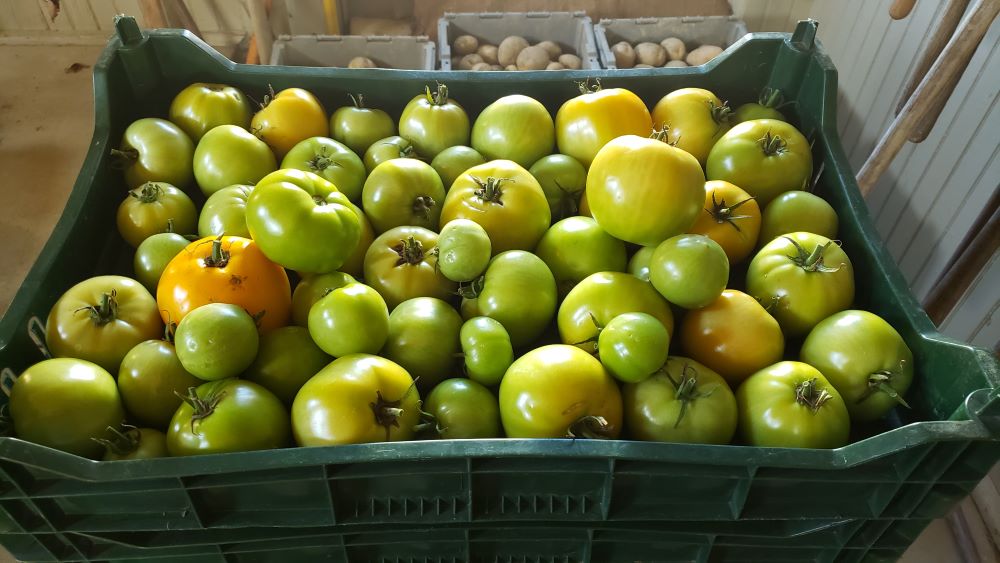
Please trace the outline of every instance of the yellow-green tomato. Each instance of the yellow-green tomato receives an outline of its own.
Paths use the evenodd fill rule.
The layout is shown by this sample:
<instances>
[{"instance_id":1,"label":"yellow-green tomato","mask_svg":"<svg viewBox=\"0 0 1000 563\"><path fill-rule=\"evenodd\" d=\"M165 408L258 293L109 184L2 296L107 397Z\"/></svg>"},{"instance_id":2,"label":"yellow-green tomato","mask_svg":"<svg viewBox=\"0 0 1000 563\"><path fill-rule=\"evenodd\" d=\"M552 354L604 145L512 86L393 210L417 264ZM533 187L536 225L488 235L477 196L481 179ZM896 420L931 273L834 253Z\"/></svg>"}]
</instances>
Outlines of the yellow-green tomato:
<instances>
[{"instance_id":1,"label":"yellow-green tomato","mask_svg":"<svg viewBox=\"0 0 1000 563\"><path fill-rule=\"evenodd\" d=\"M666 130L667 141L698 159L703 167L710 150L715 143L731 126L731 108L710 91L699 88L682 88L668 93L659 100L652 111L653 127Z\"/></svg>"},{"instance_id":2,"label":"yellow-green tomato","mask_svg":"<svg viewBox=\"0 0 1000 563\"><path fill-rule=\"evenodd\" d=\"M214 381L239 375L252 363L258 352L259 336L254 320L242 307L224 303L211 303L197 308L185 315L178 326L175 335L175 343L178 358L186 371L203 380Z\"/></svg>"},{"instance_id":3,"label":"yellow-green tomato","mask_svg":"<svg viewBox=\"0 0 1000 563\"><path fill-rule=\"evenodd\" d=\"M438 254L437 265L443 275L452 281L461 282L470 281L480 276L485 270L489 263L492 253L490 238L484 228L477 223L467 219L454 219L442 227L438 240Z\"/></svg>"},{"instance_id":4,"label":"yellow-green tomato","mask_svg":"<svg viewBox=\"0 0 1000 563\"><path fill-rule=\"evenodd\" d=\"M527 96L516 94L499 98L480 113L473 126L471 136L471 146L489 160L504 159L514 161L526 169L538 160L552 152L555 144L555 133L553 120L547 109L539 101Z\"/></svg>"},{"instance_id":5,"label":"yellow-green tomato","mask_svg":"<svg viewBox=\"0 0 1000 563\"><path fill-rule=\"evenodd\" d=\"M308 328L308 316L313 305L330 292L356 282L352 276L341 272L333 272L324 274L305 275L296 286L292 296L292 320L295 325Z\"/></svg>"},{"instance_id":6,"label":"yellow-green tomato","mask_svg":"<svg viewBox=\"0 0 1000 563\"><path fill-rule=\"evenodd\" d=\"M627 272L644 281L649 281L650 277L650 263L652 256L658 245L653 246L647 246L639 248L632 256L629 261L627 267Z\"/></svg>"},{"instance_id":7,"label":"yellow-green tomato","mask_svg":"<svg viewBox=\"0 0 1000 563\"><path fill-rule=\"evenodd\" d=\"M178 126L166 120L155 118L142 118L129 125L124 132L119 149L112 151L112 156L124 170L125 182L129 189L134 189L148 182L164 182L175 186L186 187L192 182L192 156L195 152L194 142Z\"/></svg>"},{"instance_id":8,"label":"yellow-green tomato","mask_svg":"<svg viewBox=\"0 0 1000 563\"><path fill-rule=\"evenodd\" d=\"M600 331L598 338L598 356L601 362L616 379L625 382L636 382L644 380L662 367L667 358L671 335L659 320L648 313L623 313L615 317Z\"/></svg>"},{"instance_id":9,"label":"yellow-green tomato","mask_svg":"<svg viewBox=\"0 0 1000 563\"><path fill-rule=\"evenodd\" d=\"M425 88L425 93L416 96L405 106L401 114L398 128L400 136L410 141L418 154L425 159L431 160L448 147L469 144L470 130L469 118L462 106L454 100L449 99L447 86L438 83L436 90L432 93L429 86Z\"/></svg>"},{"instance_id":10,"label":"yellow-green tomato","mask_svg":"<svg viewBox=\"0 0 1000 563\"><path fill-rule=\"evenodd\" d=\"M318 346L329 355L336 357L359 353L377 353L384 346L388 333L388 322L389 314L384 300L374 289L359 283L353 283L333 290L316 302L310 310L308 320L309 333Z\"/></svg>"},{"instance_id":11,"label":"yellow-green tomato","mask_svg":"<svg viewBox=\"0 0 1000 563\"><path fill-rule=\"evenodd\" d=\"M191 243L185 237L173 232L155 234L142 241L137 248L133 258L133 266L136 278L151 294L156 292L158 282L168 263Z\"/></svg>"},{"instance_id":12,"label":"yellow-green tomato","mask_svg":"<svg viewBox=\"0 0 1000 563\"><path fill-rule=\"evenodd\" d=\"M220 125L207 132L198 143L194 151L194 178L204 194L209 196L225 187L237 184L253 184L277 168L277 162L273 153L268 145L243 128L233 125Z\"/></svg>"},{"instance_id":13,"label":"yellow-green tomato","mask_svg":"<svg viewBox=\"0 0 1000 563\"><path fill-rule=\"evenodd\" d=\"M576 347L558 344L534 349L515 360L502 379L499 392L501 418L506 435L511 438L617 438L622 428L622 400L617 384L596 358Z\"/></svg>"},{"instance_id":14,"label":"yellow-green tomato","mask_svg":"<svg viewBox=\"0 0 1000 563\"><path fill-rule=\"evenodd\" d=\"M314 173L329 181L342 193L353 201L359 201L366 174L366 170L360 157L342 143L326 137L313 137L299 142L285 155L281 162L281 169L296 169Z\"/></svg>"},{"instance_id":15,"label":"yellow-green tomato","mask_svg":"<svg viewBox=\"0 0 1000 563\"><path fill-rule=\"evenodd\" d=\"M795 232L811 232L832 240L836 239L838 230L838 215L831 205L819 196L808 192L793 190L780 195L770 202L763 210L759 239L759 246L763 246L779 236Z\"/></svg>"},{"instance_id":16,"label":"yellow-green tomato","mask_svg":"<svg viewBox=\"0 0 1000 563\"><path fill-rule=\"evenodd\" d=\"M396 124L386 112L380 109L365 107L362 94L350 95L353 105L340 107L333 112L330 119L330 126L331 136L348 147L358 155L364 155L366 150L376 141L396 134Z\"/></svg>"},{"instance_id":17,"label":"yellow-green tomato","mask_svg":"<svg viewBox=\"0 0 1000 563\"><path fill-rule=\"evenodd\" d=\"M261 336L258 353L254 361L242 375L243 378L259 384L273 393L286 405L290 406L296 394L303 384L333 359L319 348L312 339L307 328L299 326L288 326L275 329Z\"/></svg>"},{"instance_id":18,"label":"yellow-green tomato","mask_svg":"<svg viewBox=\"0 0 1000 563\"><path fill-rule=\"evenodd\" d=\"M650 281L659 293L672 303L688 309L700 308L710 304L718 298L727 285L729 276L729 261L722 247L708 236L693 234L685 234L670 238L658 245L650 260Z\"/></svg>"},{"instance_id":19,"label":"yellow-green tomato","mask_svg":"<svg viewBox=\"0 0 1000 563\"><path fill-rule=\"evenodd\" d=\"M399 158L412 158L417 156L410 141L399 136L391 136L379 140L373 143L365 152L363 156L363 162L368 173L380 164L388 160Z\"/></svg>"},{"instance_id":20,"label":"yellow-green tomato","mask_svg":"<svg viewBox=\"0 0 1000 563\"><path fill-rule=\"evenodd\" d=\"M587 171L579 161L567 155L553 154L544 157L532 164L529 170L530 174L536 178L543 190L549 205L553 221L558 221L567 217L577 215L580 208L580 201L586 189Z\"/></svg>"},{"instance_id":21,"label":"yellow-green tomato","mask_svg":"<svg viewBox=\"0 0 1000 563\"><path fill-rule=\"evenodd\" d=\"M193 83L182 90L174 97L169 109L169 120L181 128L196 144L203 135L216 126L229 124L249 129L252 113L250 104L244 93L235 87L212 83Z\"/></svg>"},{"instance_id":22,"label":"yellow-green tomato","mask_svg":"<svg viewBox=\"0 0 1000 563\"><path fill-rule=\"evenodd\" d=\"M124 430L119 430L110 426L102 442L106 449L102 461L118 461L144 459L151 459L167 457L168 453L166 447L166 436L161 430L150 428L139 428L123 425Z\"/></svg>"},{"instance_id":23,"label":"yellow-green tomato","mask_svg":"<svg viewBox=\"0 0 1000 563\"><path fill-rule=\"evenodd\" d=\"M496 438L502 436L498 400L486 387L472 380L455 378L443 381L434 387L420 408L434 418L426 424L432 436L443 439L473 439Z\"/></svg>"},{"instance_id":24,"label":"yellow-green tomato","mask_svg":"<svg viewBox=\"0 0 1000 563\"><path fill-rule=\"evenodd\" d=\"M475 316L465 321L460 331L460 339L466 374L470 379L486 386L498 385L513 360L513 350L509 335L503 325L495 319L482 316Z\"/></svg>"},{"instance_id":25,"label":"yellow-green tomato","mask_svg":"<svg viewBox=\"0 0 1000 563\"><path fill-rule=\"evenodd\" d=\"M117 377L118 389L126 410L133 419L144 425L162 430L166 429L174 413L182 402L181 397L191 387L199 386L202 382L187 371L180 362L173 343L163 340L148 340L133 347L122 361Z\"/></svg>"},{"instance_id":26,"label":"yellow-green tomato","mask_svg":"<svg viewBox=\"0 0 1000 563\"><path fill-rule=\"evenodd\" d=\"M457 178L468 169L486 162L485 158L473 148L459 145L447 148L434 157L431 165L438 173L443 183L446 192L448 191Z\"/></svg>"},{"instance_id":27,"label":"yellow-green tomato","mask_svg":"<svg viewBox=\"0 0 1000 563\"><path fill-rule=\"evenodd\" d=\"M561 295L564 295L578 283L590 275L598 272L613 271L620 272L626 269L626 251L624 243L608 234L591 217L573 216L562 220L552 225L541 238L534 253L546 263L556 280Z\"/></svg>"},{"instance_id":28,"label":"yellow-green tomato","mask_svg":"<svg viewBox=\"0 0 1000 563\"><path fill-rule=\"evenodd\" d=\"M198 234L200 238L223 235L251 238L246 223L246 203L253 188L249 185L238 184L223 188L209 196L202 207L198 221Z\"/></svg>"},{"instance_id":29,"label":"yellow-green tomato","mask_svg":"<svg viewBox=\"0 0 1000 563\"><path fill-rule=\"evenodd\" d=\"M737 402L725 379L708 368L688 358L669 357L663 370L640 382L626 384L622 391L625 413L626 430L631 438L647 441L718 444L729 444L737 428Z\"/></svg>"},{"instance_id":30,"label":"yellow-green tomato","mask_svg":"<svg viewBox=\"0 0 1000 563\"><path fill-rule=\"evenodd\" d=\"M116 219L119 232L129 245L135 248L143 241L154 234L168 232L193 233L196 227L198 214L196 207L188 195L172 185L160 182L148 182L137 188L131 190L119 206Z\"/></svg>"},{"instance_id":31,"label":"yellow-green tomato","mask_svg":"<svg viewBox=\"0 0 1000 563\"><path fill-rule=\"evenodd\" d=\"M481 289L476 300L478 315L490 317L500 322L508 332L512 345L516 348L527 346L536 340L545 330L555 313L557 300L555 281L551 272L542 260L533 254L523 251L508 251L494 256L484 275Z\"/></svg>"},{"instance_id":32,"label":"yellow-green tomato","mask_svg":"<svg viewBox=\"0 0 1000 563\"><path fill-rule=\"evenodd\" d=\"M458 285L444 276L437 267L437 257L432 250L437 246L438 234L432 231L421 227L400 226L389 230L378 237L369 248L364 261L364 282L382 296L390 310L402 302L415 297L435 297L442 300L451 299Z\"/></svg>"},{"instance_id":33,"label":"yellow-green tomato","mask_svg":"<svg viewBox=\"0 0 1000 563\"><path fill-rule=\"evenodd\" d=\"M419 297L402 302L390 313L387 338L380 355L397 363L408 371L422 389L429 389L439 382L454 374L457 366L460 349L459 334L463 323L459 313L450 305L442 300L430 297Z\"/></svg>"},{"instance_id":34,"label":"yellow-green tomato","mask_svg":"<svg viewBox=\"0 0 1000 563\"><path fill-rule=\"evenodd\" d=\"M364 182L361 198L364 212L377 233L382 233L395 227L406 226L417 226L434 230L438 225L445 197L445 188L437 172L428 164L419 160L407 158L385 161L374 168Z\"/></svg>"}]
</instances>

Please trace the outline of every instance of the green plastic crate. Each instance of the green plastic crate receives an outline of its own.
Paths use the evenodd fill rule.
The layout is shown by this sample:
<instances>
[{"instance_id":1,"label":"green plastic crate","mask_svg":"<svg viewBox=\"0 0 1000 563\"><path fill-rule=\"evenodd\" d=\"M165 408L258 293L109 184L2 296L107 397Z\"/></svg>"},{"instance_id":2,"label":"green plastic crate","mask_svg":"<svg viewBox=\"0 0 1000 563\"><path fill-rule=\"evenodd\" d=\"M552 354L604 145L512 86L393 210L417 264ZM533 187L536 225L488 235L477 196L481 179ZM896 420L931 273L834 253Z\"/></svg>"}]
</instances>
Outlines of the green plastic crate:
<instances>
[{"instance_id":1,"label":"green plastic crate","mask_svg":"<svg viewBox=\"0 0 1000 563\"><path fill-rule=\"evenodd\" d=\"M916 356L917 377L908 397L913 410L899 409L879 425L854 429L856 442L834 451L579 440L491 440L419 442L294 449L130 462L95 462L11 438L0 438L0 543L24 560L292 561L582 561L884 561L896 559L932 518L940 517L968 493L1000 457L1000 367L992 354L940 336L914 299L874 230L835 132L836 71L815 40L816 22L801 22L794 35L761 32L741 39L732 52L696 69L490 73L301 68L235 65L185 31L140 31L132 18L125 18L94 68L96 111L94 139L61 220L0 324L0 363L7 379L43 357L36 344L41 320L61 293L76 282L98 273L131 274L131 254L110 224L125 188L108 155L129 122L140 117L164 114L175 92L195 80L229 83L260 99L268 88L305 87L332 109L357 92L396 115L410 97L438 79L473 115L499 96L518 92L538 98L552 111L578 92L574 81L597 77L606 87L627 86L651 105L668 90L697 85L726 95L733 104L754 100L761 87L776 87L797 102L790 112L806 135L815 139L815 159L824 163L818 189L841 215L841 238L855 265L859 306L884 316L899 330Z\"/></svg>"}]
</instances>

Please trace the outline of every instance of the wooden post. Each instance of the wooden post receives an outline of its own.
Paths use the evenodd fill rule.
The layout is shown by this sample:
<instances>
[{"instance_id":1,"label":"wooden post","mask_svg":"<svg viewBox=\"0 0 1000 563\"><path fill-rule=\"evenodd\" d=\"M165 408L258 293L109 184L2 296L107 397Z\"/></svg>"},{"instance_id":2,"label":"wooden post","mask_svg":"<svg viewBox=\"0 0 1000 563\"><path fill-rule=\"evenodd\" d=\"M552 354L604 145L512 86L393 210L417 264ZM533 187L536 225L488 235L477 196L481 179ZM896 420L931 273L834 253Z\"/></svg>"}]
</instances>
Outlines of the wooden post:
<instances>
[{"instance_id":1,"label":"wooden post","mask_svg":"<svg viewBox=\"0 0 1000 563\"><path fill-rule=\"evenodd\" d=\"M160 0L140 0L139 5L143 20L144 27L149 28L163 28L168 27L168 22Z\"/></svg>"},{"instance_id":2,"label":"wooden post","mask_svg":"<svg viewBox=\"0 0 1000 563\"><path fill-rule=\"evenodd\" d=\"M254 33L256 41L259 58L261 64L270 64L271 55L274 39L265 3L265 0L249 0L248 5Z\"/></svg>"}]
</instances>

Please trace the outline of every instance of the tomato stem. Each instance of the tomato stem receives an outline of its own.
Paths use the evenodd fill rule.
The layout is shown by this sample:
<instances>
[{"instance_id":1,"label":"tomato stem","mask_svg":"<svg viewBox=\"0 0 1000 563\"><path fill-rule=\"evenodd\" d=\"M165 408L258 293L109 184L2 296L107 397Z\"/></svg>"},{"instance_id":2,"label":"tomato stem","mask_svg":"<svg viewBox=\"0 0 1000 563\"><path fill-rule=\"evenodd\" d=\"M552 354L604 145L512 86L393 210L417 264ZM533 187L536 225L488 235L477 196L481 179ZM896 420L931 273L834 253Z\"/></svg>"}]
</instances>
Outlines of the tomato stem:
<instances>
[{"instance_id":1,"label":"tomato stem","mask_svg":"<svg viewBox=\"0 0 1000 563\"><path fill-rule=\"evenodd\" d=\"M868 387L866 391L857 401L858 404L862 403L873 395L878 392L884 393L901 405L907 408L912 408L892 385L892 380L901 374L905 364L905 360L900 360L899 368L897 371L883 370L876 371L869 375L868 380Z\"/></svg>"},{"instance_id":2,"label":"tomato stem","mask_svg":"<svg viewBox=\"0 0 1000 563\"><path fill-rule=\"evenodd\" d=\"M809 408L814 415L825 403L834 397L828 390L818 388L818 378L813 378L797 384L795 388L796 401L800 404Z\"/></svg>"},{"instance_id":3,"label":"tomato stem","mask_svg":"<svg viewBox=\"0 0 1000 563\"><path fill-rule=\"evenodd\" d=\"M719 224L728 223L738 232L742 232L740 226L734 221L744 219L749 219L753 217L752 215L739 215L733 214L737 209L756 198L750 197L728 206L724 197L720 202L716 198L716 192L712 191L712 207L704 210Z\"/></svg>"},{"instance_id":4,"label":"tomato stem","mask_svg":"<svg viewBox=\"0 0 1000 563\"><path fill-rule=\"evenodd\" d=\"M415 198L413 203L412 210L414 214L425 219L429 218L430 211L436 206L436 201L431 196L423 195Z\"/></svg>"},{"instance_id":5,"label":"tomato stem","mask_svg":"<svg viewBox=\"0 0 1000 563\"><path fill-rule=\"evenodd\" d=\"M374 414L376 424L385 427L385 442L390 441L390 427L400 428L399 418L404 412L400 406L402 403L402 398L394 401L386 401L382 395L380 390L376 390L376 401L369 404Z\"/></svg>"},{"instance_id":6,"label":"tomato stem","mask_svg":"<svg viewBox=\"0 0 1000 563\"><path fill-rule=\"evenodd\" d=\"M160 187L155 182L145 182L139 189L130 191L128 196L135 198L140 202L146 204L158 201L162 191Z\"/></svg>"},{"instance_id":7,"label":"tomato stem","mask_svg":"<svg viewBox=\"0 0 1000 563\"><path fill-rule=\"evenodd\" d=\"M100 438L91 438L96 442L102 445L110 452L117 455L122 456L129 454L137 450L140 444L140 434L137 427L127 424L123 422L120 429L108 425L107 430L111 435L110 439Z\"/></svg>"},{"instance_id":8,"label":"tomato stem","mask_svg":"<svg viewBox=\"0 0 1000 563\"><path fill-rule=\"evenodd\" d=\"M116 319L118 310L118 305L116 297L117 293L113 288L110 292L103 293L98 304L79 308L74 312L84 311L88 312L92 321L100 327Z\"/></svg>"},{"instance_id":9,"label":"tomato stem","mask_svg":"<svg viewBox=\"0 0 1000 563\"><path fill-rule=\"evenodd\" d=\"M440 106L446 105L449 101L447 84L446 85L436 81L436 89L432 94L430 86L425 86L425 95L427 100L431 105Z\"/></svg>"},{"instance_id":10,"label":"tomato stem","mask_svg":"<svg viewBox=\"0 0 1000 563\"><path fill-rule=\"evenodd\" d=\"M595 415L586 415L575 421L567 428L566 438L601 439L609 439L613 438L614 427L608 423L604 417Z\"/></svg>"},{"instance_id":11,"label":"tomato stem","mask_svg":"<svg viewBox=\"0 0 1000 563\"><path fill-rule=\"evenodd\" d=\"M169 343L174 344L174 337L178 323L171 321L165 323L164 334L163 340Z\"/></svg>"},{"instance_id":12,"label":"tomato stem","mask_svg":"<svg viewBox=\"0 0 1000 563\"><path fill-rule=\"evenodd\" d=\"M206 257L204 261L205 266L210 267L224 268L227 265L230 258L230 252L226 250L222 247L222 241L223 235L220 235L212 241L212 248L210 256Z\"/></svg>"},{"instance_id":13,"label":"tomato stem","mask_svg":"<svg viewBox=\"0 0 1000 563\"><path fill-rule=\"evenodd\" d=\"M479 178L474 176L470 176L480 189L475 190L474 195L478 197L485 202L494 203L500 206L504 205L502 199L503 194L502 183L506 181L514 181L509 178L496 178L491 176L486 178L485 182Z\"/></svg>"},{"instance_id":14,"label":"tomato stem","mask_svg":"<svg viewBox=\"0 0 1000 563\"><path fill-rule=\"evenodd\" d=\"M397 244L392 247L392 250L396 252L399 256L395 266L412 265L416 265L423 261L425 255L423 248L422 243L414 238L413 236L409 236L407 239L403 239Z\"/></svg>"},{"instance_id":15,"label":"tomato stem","mask_svg":"<svg viewBox=\"0 0 1000 563\"><path fill-rule=\"evenodd\" d=\"M111 149L110 154L112 158L114 166L117 168L124 168L130 165L134 162L138 160L139 154L137 149Z\"/></svg>"},{"instance_id":16,"label":"tomato stem","mask_svg":"<svg viewBox=\"0 0 1000 563\"><path fill-rule=\"evenodd\" d=\"M480 277L470 282L460 282L456 291L456 294L466 299L477 299L484 287L485 281L485 276L480 276Z\"/></svg>"},{"instance_id":17,"label":"tomato stem","mask_svg":"<svg viewBox=\"0 0 1000 563\"><path fill-rule=\"evenodd\" d=\"M761 90L758 100L758 104L766 108L776 108L783 104L783 93L778 89L773 89L769 87L766 87Z\"/></svg>"},{"instance_id":18,"label":"tomato stem","mask_svg":"<svg viewBox=\"0 0 1000 563\"><path fill-rule=\"evenodd\" d=\"M685 415L690 404L699 398L711 396L714 392L714 388L705 392L698 390L698 372L689 364L685 362L684 366L682 367L680 380L676 380L671 376L668 370L661 369L660 373L663 373L674 386L675 390L675 397L681 404L676 421L673 428L678 428Z\"/></svg>"},{"instance_id":19,"label":"tomato stem","mask_svg":"<svg viewBox=\"0 0 1000 563\"><path fill-rule=\"evenodd\" d=\"M762 150L766 156L774 156L786 151L787 142L778 135L773 135L769 129L762 138L758 140Z\"/></svg>"},{"instance_id":20,"label":"tomato stem","mask_svg":"<svg viewBox=\"0 0 1000 563\"><path fill-rule=\"evenodd\" d=\"M310 170L317 173L321 173L331 166L341 166L337 162L330 158L327 147L322 147L316 155L306 163Z\"/></svg>"},{"instance_id":21,"label":"tomato stem","mask_svg":"<svg viewBox=\"0 0 1000 563\"><path fill-rule=\"evenodd\" d=\"M596 78L593 79L594 83L595 84L591 85L591 80L592 79L588 78L582 81L577 81L576 84L581 94L595 93L601 91L602 87L600 79Z\"/></svg>"},{"instance_id":22,"label":"tomato stem","mask_svg":"<svg viewBox=\"0 0 1000 563\"><path fill-rule=\"evenodd\" d=\"M202 421L212 414L226 394L225 392L214 392L204 399L198 396L196 387L188 387L187 394L182 394L175 391L175 394L191 407L193 410L191 417L191 429L192 433L198 435L195 429L195 423Z\"/></svg>"},{"instance_id":23,"label":"tomato stem","mask_svg":"<svg viewBox=\"0 0 1000 563\"><path fill-rule=\"evenodd\" d=\"M824 263L825 251L834 242L832 241L816 246L811 252L807 252L804 247L791 237L787 236L782 236L793 245L796 251L796 255L787 257L798 266L807 272L812 272L831 273L839 271L844 265L843 263L834 268L828 266Z\"/></svg>"},{"instance_id":24,"label":"tomato stem","mask_svg":"<svg viewBox=\"0 0 1000 563\"><path fill-rule=\"evenodd\" d=\"M714 122L718 125L730 120L730 117L732 113L732 109L729 107L728 102L724 101L723 100L722 105L717 105L711 100L706 101L708 102L710 113Z\"/></svg>"},{"instance_id":25,"label":"tomato stem","mask_svg":"<svg viewBox=\"0 0 1000 563\"><path fill-rule=\"evenodd\" d=\"M363 94L360 93L356 94L352 94L348 93L349 96L353 103L356 108L360 109L364 109L365 107L364 103Z\"/></svg>"}]
</instances>

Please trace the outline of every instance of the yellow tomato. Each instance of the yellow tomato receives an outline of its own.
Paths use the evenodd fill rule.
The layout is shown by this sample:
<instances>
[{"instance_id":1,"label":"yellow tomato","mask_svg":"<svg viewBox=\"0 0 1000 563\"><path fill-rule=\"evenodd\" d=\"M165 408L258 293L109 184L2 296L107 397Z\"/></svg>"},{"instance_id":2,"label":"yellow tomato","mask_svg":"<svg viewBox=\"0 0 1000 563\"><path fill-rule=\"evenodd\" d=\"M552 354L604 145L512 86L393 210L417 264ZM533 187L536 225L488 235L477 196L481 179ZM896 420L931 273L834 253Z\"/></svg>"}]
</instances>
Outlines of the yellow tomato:
<instances>
[{"instance_id":1,"label":"yellow tomato","mask_svg":"<svg viewBox=\"0 0 1000 563\"><path fill-rule=\"evenodd\" d=\"M640 98L629 90L618 88L603 90L598 83L596 90L591 90L585 85L581 85L582 94L564 103L557 112L555 123L558 152L575 158L588 168L600 149L611 140L623 135L648 136L652 130L652 121L648 110Z\"/></svg>"},{"instance_id":2,"label":"yellow tomato","mask_svg":"<svg viewBox=\"0 0 1000 563\"><path fill-rule=\"evenodd\" d=\"M753 250L757 241L761 225L761 211L754 198L737 186L725 181L707 181L705 185L705 196L704 213L700 214L689 232L704 235L712 239L723 248L731 264L735 264L744 260Z\"/></svg>"},{"instance_id":3,"label":"yellow tomato","mask_svg":"<svg viewBox=\"0 0 1000 563\"><path fill-rule=\"evenodd\" d=\"M318 100L308 91L298 88L289 88L280 92L252 117L251 132L270 146L279 161L300 141L313 137L324 137L329 135L329 126L325 110Z\"/></svg>"},{"instance_id":4,"label":"yellow tomato","mask_svg":"<svg viewBox=\"0 0 1000 563\"><path fill-rule=\"evenodd\" d=\"M652 114L653 124L656 129L667 129L667 140L679 148L691 153L704 168L709 151L715 143L731 126L729 106L710 91L698 88L683 88L665 95L655 106Z\"/></svg>"}]
</instances>

